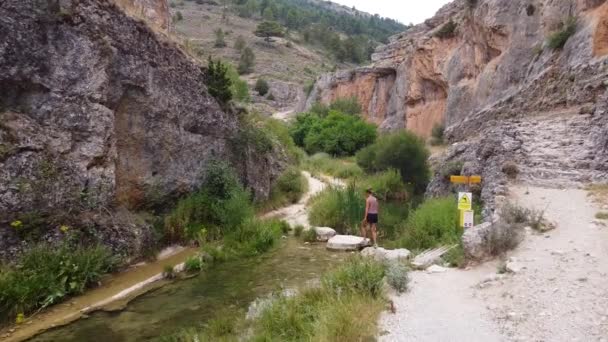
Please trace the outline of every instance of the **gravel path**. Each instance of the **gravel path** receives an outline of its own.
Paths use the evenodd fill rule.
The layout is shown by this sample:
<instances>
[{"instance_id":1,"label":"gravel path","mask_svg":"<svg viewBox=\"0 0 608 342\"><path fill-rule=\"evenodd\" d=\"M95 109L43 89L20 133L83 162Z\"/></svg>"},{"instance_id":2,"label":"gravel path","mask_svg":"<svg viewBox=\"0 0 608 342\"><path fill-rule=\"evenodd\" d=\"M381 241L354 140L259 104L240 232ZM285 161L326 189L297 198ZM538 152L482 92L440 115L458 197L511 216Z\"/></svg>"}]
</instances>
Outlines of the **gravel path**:
<instances>
[{"instance_id":1,"label":"gravel path","mask_svg":"<svg viewBox=\"0 0 608 342\"><path fill-rule=\"evenodd\" d=\"M429 274L422 272L413 272L410 292L392 298L397 310L396 314L384 313L380 319L381 333L380 341L465 342L474 341L516 341L551 342L555 341L608 342L608 229L605 222L595 220L594 216L601 209L589 199L585 191L569 189L565 190L517 187L511 190L512 200L528 207L543 210L549 219L558 222L558 228L546 234L529 233L519 248L507 256L521 268L516 274L496 275L498 262L488 263L469 270L450 270L445 273Z\"/></svg>"},{"instance_id":2,"label":"gravel path","mask_svg":"<svg viewBox=\"0 0 608 342\"><path fill-rule=\"evenodd\" d=\"M302 197L298 203L269 213L263 216L267 218L274 217L283 219L293 227L300 225L306 227L310 227L308 219L308 212L307 203L310 198L324 190L326 186L326 183L311 176L311 174L305 171L302 172L308 182L308 192Z\"/></svg>"},{"instance_id":3,"label":"gravel path","mask_svg":"<svg viewBox=\"0 0 608 342\"><path fill-rule=\"evenodd\" d=\"M590 199L585 191L569 189L565 190L520 187L512 190L513 199L525 206L545 211L547 217L558 223L558 228L544 235L530 234L518 249L511 255L523 270L506 278L503 283L487 288L482 294L494 313L494 318L499 324L502 332L512 341L561 341L608 342L608 228L593 218L599 209Z\"/></svg>"}]
</instances>

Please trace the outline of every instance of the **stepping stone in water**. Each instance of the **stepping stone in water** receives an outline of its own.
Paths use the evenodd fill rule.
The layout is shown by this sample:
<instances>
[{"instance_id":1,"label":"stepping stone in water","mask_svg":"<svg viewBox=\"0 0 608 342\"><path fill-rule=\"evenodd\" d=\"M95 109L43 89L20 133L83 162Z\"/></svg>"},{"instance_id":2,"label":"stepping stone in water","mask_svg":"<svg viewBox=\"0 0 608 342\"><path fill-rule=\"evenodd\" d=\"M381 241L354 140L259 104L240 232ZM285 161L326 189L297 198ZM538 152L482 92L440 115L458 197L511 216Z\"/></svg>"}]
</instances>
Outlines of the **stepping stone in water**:
<instances>
[{"instance_id":1,"label":"stepping stone in water","mask_svg":"<svg viewBox=\"0 0 608 342\"><path fill-rule=\"evenodd\" d=\"M368 246L370 243L369 239L365 239L361 237L356 236L344 235L336 235L328 240L327 249L337 251L357 251L364 247Z\"/></svg>"}]
</instances>

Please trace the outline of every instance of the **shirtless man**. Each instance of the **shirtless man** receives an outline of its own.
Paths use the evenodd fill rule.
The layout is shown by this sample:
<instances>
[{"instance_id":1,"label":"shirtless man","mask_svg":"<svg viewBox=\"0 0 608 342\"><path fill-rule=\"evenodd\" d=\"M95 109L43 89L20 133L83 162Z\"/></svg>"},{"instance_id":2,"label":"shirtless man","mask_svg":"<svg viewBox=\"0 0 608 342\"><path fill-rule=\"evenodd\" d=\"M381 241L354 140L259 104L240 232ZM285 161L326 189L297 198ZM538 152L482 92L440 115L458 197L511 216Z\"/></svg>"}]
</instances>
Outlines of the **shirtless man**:
<instances>
[{"instance_id":1,"label":"shirtless man","mask_svg":"<svg viewBox=\"0 0 608 342\"><path fill-rule=\"evenodd\" d=\"M374 248L377 247L377 231L378 215L378 211L379 207L377 198L373 194L372 189L366 189L366 199L365 216L362 223L361 230L361 236L367 239L367 232L370 226L371 228L371 235Z\"/></svg>"}]
</instances>

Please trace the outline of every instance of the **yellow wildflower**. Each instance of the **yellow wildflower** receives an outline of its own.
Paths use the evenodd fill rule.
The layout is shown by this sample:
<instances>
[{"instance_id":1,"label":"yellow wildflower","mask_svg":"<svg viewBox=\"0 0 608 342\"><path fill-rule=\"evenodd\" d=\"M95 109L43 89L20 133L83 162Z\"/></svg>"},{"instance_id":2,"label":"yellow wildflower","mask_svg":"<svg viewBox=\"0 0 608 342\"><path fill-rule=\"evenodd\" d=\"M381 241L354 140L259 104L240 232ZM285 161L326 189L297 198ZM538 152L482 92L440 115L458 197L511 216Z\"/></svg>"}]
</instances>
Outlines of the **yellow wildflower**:
<instances>
[{"instance_id":1,"label":"yellow wildflower","mask_svg":"<svg viewBox=\"0 0 608 342\"><path fill-rule=\"evenodd\" d=\"M18 229L22 227L23 224L22 221L18 220L16 220L10 223L11 227L15 228L13 229Z\"/></svg>"},{"instance_id":2,"label":"yellow wildflower","mask_svg":"<svg viewBox=\"0 0 608 342\"><path fill-rule=\"evenodd\" d=\"M22 324L25 320L24 314L22 313L18 313L20 314L17 314L16 320L16 324Z\"/></svg>"},{"instance_id":3,"label":"yellow wildflower","mask_svg":"<svg viewBox=\"0 0 608 342\"><path fill-rule=\"evenodd\" d=\"M65 225L61 225L59 229L64 233L66 233L69 229L69 227Z\"/></svg>"}]
</instances>

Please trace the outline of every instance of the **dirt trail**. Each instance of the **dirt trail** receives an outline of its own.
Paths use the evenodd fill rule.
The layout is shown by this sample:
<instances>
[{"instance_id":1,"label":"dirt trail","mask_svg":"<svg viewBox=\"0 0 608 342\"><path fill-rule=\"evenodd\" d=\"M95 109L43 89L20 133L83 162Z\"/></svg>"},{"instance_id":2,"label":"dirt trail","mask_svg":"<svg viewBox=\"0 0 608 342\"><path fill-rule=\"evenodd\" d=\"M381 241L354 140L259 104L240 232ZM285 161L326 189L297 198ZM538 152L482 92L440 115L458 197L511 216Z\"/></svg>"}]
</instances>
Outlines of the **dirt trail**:
<instances>
[{"instance_id":1,"label":"dirt trail","mask_svg":"<svg viewBox=\"0 0 608 342\"><path fill-rule=\"evenodd\" d=\"M306 227L310 227L308 219L308 212L307 203L310 198L324 190L327 185L326 182L320 180L312 177L310 173L303 171L303 174L306 178L308 182L308 192L302 197L298 203L290 206L273 211L265 215L266 218L275 217L283 219L293 227L299 225ZM327 180L331 182L336 180Z\"/></svg>"},{"instance_id":2,"label":"dirt trail","mask_svg":"<svg viewBox=\"0 0 608 342\"><path fill-rule=\"evenodd\" d=\"M597 341L608 342L608 229L603 222L595 220L594 216L600 209L589 197L586 191L570 189L565 190L517 187L511 191L514 200L527 207L543 210L548 218L558 223L558 228L544 235L530 234L522 244L511 256L523 269L518 273L508 277L502 285L488 288L483 295L487 303L493 303L493 316L500 325L501 331L513 341Z\"/></svg>"},{"instance_id":3,"label":"dirt trail","mask_svg":"<svg viewBox=\"0 0 608 342\"><path fill-rule=\"evenodd\" d=\"M397 314L385 313L381 318L381 341L547 341L586 341L608 342L608 228L593 218L599 210L583 190L563 190L517 187L512 190L512 199L527 207L545 210L546 217L558 223L558 228L547 234L528 233L524 242L508 256L522 269L516 274L496 275L498 262L488 263L470 270L449 270L445 273L431 274L420 272L412 273L411 292L392 298L397 308Z\"/></svg>"}]
</instances>

